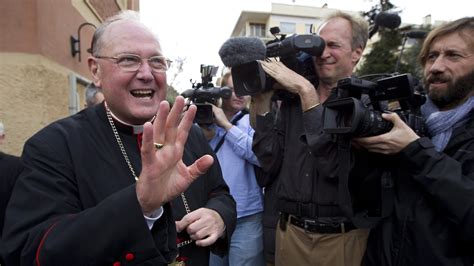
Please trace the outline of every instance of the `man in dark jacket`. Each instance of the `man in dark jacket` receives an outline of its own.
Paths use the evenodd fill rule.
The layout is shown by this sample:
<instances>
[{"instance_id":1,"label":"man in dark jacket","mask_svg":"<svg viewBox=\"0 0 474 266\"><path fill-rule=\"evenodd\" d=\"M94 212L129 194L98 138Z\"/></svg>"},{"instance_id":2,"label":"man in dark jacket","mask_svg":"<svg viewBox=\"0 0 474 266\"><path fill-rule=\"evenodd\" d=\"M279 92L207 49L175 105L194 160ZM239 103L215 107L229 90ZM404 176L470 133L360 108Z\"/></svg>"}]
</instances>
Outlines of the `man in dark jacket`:
<instances>
[{"instance_id":1,"label":"man in dark jacket","mask_svg":"<svg viewBox=\"0 0 474 266\"><path fill-rule=\"evenodd\" d=\"M279 111L280 118L276 125L274 116L270 108L270 93L265 92L252 95L251 111L255 112L256 124L253 148L265 173L277 179L275 190L278 199L277 207L281 214L276 232L275 265L360 265L364 253L369 230L367 225L358 224L354 221L352 212L362 215L366 210L355 209L355 205L341 200L347 194L341 188L346 180L338 175L337 155L337 145L332 144L330 136L317 142L326 144L333 149L313 147L313 139L318 137L322 129L321 119L323 110L322 105L329 97L338 80L351 76L354 68L361 57L368 38L368 23L360 17L341 12L337 12L327 17L318 29L318 34L326 43L325 49L320 56L314 57L314 67L320 81L315 85L279 61L263 61L261 64L266 73L274 78L285 94L294 94L283 98Z\"/></svg>"},{"instance_id":2,"label":"man in dark jacket","mask_svg":"<svg viewBox=\"0 0 474 266\"><path fill-rule=\"evenodd\" d=\"M393 129L388 133L373 137L358 139L357 142L372 152L393 155L392 162L397 170L391 172L395 182L394 210L391 216L381 222L377 228L371 231L364 263L366 265L473 265L474 241L474 89L474 17L465 17L438 27L431 31L424 42L420 55L420 61L424 68L425 83L430 99L421 107L427 131L427 137L420 137L395 114L383 114L384 118L394 124Z\"/></svg>"},{"instance_id":3,"label":"man in dark jacket","mask_svg":"<svg viewBox=\"0 0 474 266\"><path fill-rule=\"evenodd\" d=\"M178 95L172 108L165 100L168 63L157 38L140 20L136 12L127 11L109 18L97 28L92 40L92 53L88 61L94 84L102 89L105 99L103 103L51 124L36 134L26 142L22 156L25 169L17 180L8 206L3 234L5 259L6 265L132 265L166 265L176 258L177 229L188 234L197 246L207 247L223 238L229 238L235 223L235 204L223 180L219 165L214 160L199 129L192 126L197 107L191 106L183 115L184 99ZM207 198L210 193L220 198L193 215L192 219L176 223L169 202L186 190L198 176L202 185L205 180L219 180L210 187L199 187L205 192L198 195ZM190 210L195 210L197 202L187 193Z\"/></svg>"}]
</instances>

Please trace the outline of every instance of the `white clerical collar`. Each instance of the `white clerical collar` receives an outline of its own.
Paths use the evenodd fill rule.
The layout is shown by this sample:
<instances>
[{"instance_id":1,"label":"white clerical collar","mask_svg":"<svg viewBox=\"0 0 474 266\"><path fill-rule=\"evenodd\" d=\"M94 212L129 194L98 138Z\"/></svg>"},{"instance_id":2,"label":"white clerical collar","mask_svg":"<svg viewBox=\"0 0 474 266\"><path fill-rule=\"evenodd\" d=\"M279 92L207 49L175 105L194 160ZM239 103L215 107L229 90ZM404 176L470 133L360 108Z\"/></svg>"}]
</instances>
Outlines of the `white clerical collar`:
<instances>
[{"instance_id":1,"label":"white clerical collar","mask_svg":"<svg viewBox=\"0 0 474 266\"><path fill-rule=\"evenodd\" d=\"M131 127L133 129L133 133L135 134L139 134L143 132L143 125L133 125L125 122L121 120L115 115L114 114L108 107L107 103L104 101L105 106L109 111L113 119L125 126ZM155 117L154 117L150 120L153 121Z\"/></svg>"}]
</instances>

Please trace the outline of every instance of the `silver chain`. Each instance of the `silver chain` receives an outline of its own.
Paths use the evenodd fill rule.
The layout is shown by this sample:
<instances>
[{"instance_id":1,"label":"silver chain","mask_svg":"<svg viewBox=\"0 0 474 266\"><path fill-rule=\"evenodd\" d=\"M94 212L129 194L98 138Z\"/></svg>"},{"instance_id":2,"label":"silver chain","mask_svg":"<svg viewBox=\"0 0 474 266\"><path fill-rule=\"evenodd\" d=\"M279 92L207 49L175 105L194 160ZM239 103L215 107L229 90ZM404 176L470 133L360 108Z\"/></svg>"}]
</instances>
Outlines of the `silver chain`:
<instances>
[{"instance_id":1,"label":"silver chain","mask_svg":"<svg viewBox=\"0 0 474 266\"><path fill-rule=\"evenodd\" d=\"M183 191L183 193L181 193L181 197L187 214L191 213L190 212L190 209L186 198ZM178 249L179 248L187 245L193 242L193 240L191 239L184 241L177 244Z\"/></svg>"},{"instance_id":2,"label":"silver chain","mask_svg":"<svg viewBox=\"0 0 474 266\"><path fill-rule=\"evenodd\" d=\"M185 192L181 193L181 197L185 208L187 214L191 213L190 212L190 209L186 198L184 194L184 193Z\"/></svg>"},{"instance_id":3,"label":"silver chain","mask_svg":"<svg viewBox=\"0 0 474 266\"><path fill-rule=\"evenodd\" d=\"M132 166L130 161L123 144L116 128L112 118L110 110L106 106L106 112L108 120L113 132L119 147L126 162L132 174L136 181L140 180L139 179L136 174ZM182 195L181 196L186 213L188 214L191 212L186 198L184 192L180 194ZM183 246L185 246L193 242L193 240L191 239L180 243L178 243L177 247L179 248Z\"/></svg>"}]
</instances>

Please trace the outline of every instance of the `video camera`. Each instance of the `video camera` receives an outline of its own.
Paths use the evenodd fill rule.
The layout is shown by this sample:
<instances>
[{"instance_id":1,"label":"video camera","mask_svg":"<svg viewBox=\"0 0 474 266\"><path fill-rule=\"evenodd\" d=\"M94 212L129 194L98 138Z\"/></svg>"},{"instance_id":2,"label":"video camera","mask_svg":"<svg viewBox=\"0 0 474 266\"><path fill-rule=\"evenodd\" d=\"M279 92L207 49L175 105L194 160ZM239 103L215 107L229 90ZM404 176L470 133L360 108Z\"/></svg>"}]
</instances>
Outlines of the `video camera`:
<instances>
[{"instance_id":1,"label":"video camera","mask_svg":"<svg viewBox=\"0 0 474 266\"><path fill-rule=\"evenodd\" d=\"M385 133L391 130L393 124L383 119L381 113L391 111L397 113L402 119L409 126L419 135L423 135L424 129L424 124L420 112L420 108L426 99L425 93L423 87L419 85L419 81L415 79L409 74L401 74L382 78L374 82L353 77L343 79L338 81L336 89L337 97L332 100L330 99L324 103L323 120L323 129L326 133L347 135L351 137L358 137L373 136ZM361 101L361 95L368 95L372 109Z\"/></svg>"},{"instance_id":2,"label":"video camera","mask_svg":"<svg viewBox=\"0 0 474 266\"><path fill-rule=\"evenodd\" d=\"M197 111L195 117L194 122L200 124L212 124L214 121L214 117L212 109L212 104L216 105L219 98L227 99L231 97L232 93L231 89L227 87L215 87L212 83L212 78L217 74L218 67L209 65L203 65L202 63L200 68L201 74L202 83L192 83L192 89L185 90L181 95L186 98L189 98L191 103L195 104L197 107Z\"/></svg>"},{"instance_id":3,"label":"video camera","mask_svg":"<svg viewBox=\"0 0 474 266\"><path fill-rule=\"evenodd\" d=\"M280 38L275 36L280 31L278 27L270 28L270 31L276 38L266 44L266 58L279 57L281 62L294 71L303 76L311 82L315 82L317 78L313 66L312 56L320 56L324 50L325 46L324 40L315 34L292 35L288 37L282 34ZM270 76L266 74L258 61L253 61L232 67L232 75L235 93L240 96L247 95L253 95L258 92L271 90L275 82Z\"/></svg>"}]
</instances>

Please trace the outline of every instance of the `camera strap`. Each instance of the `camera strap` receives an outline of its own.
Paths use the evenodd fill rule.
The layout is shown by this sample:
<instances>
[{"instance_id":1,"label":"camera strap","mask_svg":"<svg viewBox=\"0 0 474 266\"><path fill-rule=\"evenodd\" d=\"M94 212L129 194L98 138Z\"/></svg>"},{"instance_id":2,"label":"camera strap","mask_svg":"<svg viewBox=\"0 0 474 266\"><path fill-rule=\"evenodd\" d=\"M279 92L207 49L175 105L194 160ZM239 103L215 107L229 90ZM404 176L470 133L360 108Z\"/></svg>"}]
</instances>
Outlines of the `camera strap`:
<instances>
[{"instance_id":1,"label":"camera strap","mask_svg":"<svg viewBox=\"0 0 474 266\"><path fill-rule=\"evenodd\" d=\"M247 109L243 109L241 112L230 121L232 123L230 124L236 125L239 120L244 116L249 113ZM227 132L226 132L219 141L215 148L214 147L214 151L216 154L222 145L225 139Z\"/></svg>"}]
</instances>

